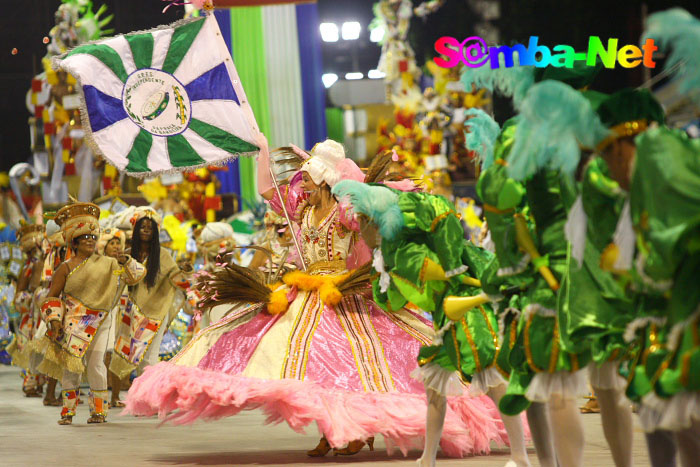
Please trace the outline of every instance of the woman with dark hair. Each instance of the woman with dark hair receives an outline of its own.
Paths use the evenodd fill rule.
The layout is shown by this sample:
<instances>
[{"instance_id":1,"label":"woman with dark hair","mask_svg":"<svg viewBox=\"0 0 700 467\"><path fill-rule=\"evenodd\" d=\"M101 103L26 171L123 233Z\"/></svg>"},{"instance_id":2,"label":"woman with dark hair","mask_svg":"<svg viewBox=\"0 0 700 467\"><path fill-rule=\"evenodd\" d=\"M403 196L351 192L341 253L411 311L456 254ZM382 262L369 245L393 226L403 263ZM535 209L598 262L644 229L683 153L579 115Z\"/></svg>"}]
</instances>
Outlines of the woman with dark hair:
<instances>
[{"instance_id":1,"label":"woman with dark hair","mask_svg":"<svg viewBox=\"0 0 700 467\"><path fill-rule=\"evenodd\" d=\"M191 264L186 264L181 270L167 249L160 247L159 234L160 215L148 206L136 210L131 220L134 225L130 255L145 265L147 271L144 281L129 289L128 297L121 305L121 318L117 320L116 340L110 369L119 379L127 376L136 368L142 369L146 366L153 365L158 362L158 353L161 341L168 324L166 321L178 288L186 290L189 286L188 276L192 269Z\"/></svg>"}]
</instances>

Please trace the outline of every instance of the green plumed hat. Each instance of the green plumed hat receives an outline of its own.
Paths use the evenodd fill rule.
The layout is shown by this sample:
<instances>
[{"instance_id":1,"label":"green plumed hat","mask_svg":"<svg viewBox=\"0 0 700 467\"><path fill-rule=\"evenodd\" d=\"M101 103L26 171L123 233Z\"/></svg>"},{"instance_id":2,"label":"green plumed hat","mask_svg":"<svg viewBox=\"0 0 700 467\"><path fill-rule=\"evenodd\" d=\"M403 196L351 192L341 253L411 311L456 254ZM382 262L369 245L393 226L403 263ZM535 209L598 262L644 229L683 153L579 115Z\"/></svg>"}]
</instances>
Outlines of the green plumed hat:
<instances>
[{"instance_id":1,"label":"green plumed hat","mask_svg":"<svg viewBox=\"0 0 700 467\"><path fill-rule=\"evenodd\" d=\"M615 139L628 136L634 136L646 130L652 122L664 125L665 117L663 108L648 89L639 90L627 88L612 94L605 99L596 109L601 122L612 131L611 135L599 144L598 148L600 149L606 146Z\"/></svg>"}]
</instances>

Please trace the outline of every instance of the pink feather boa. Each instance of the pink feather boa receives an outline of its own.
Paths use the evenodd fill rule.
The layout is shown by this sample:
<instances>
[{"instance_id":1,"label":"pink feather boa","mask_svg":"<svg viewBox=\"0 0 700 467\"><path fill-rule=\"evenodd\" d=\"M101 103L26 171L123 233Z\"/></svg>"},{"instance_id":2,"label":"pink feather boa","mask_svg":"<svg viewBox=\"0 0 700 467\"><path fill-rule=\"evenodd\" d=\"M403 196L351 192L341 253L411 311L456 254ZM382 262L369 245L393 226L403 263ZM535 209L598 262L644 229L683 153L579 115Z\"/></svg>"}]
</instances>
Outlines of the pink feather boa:
<instances>
[{"instance_id":1,"label":"pink feather boa","mask_svg":"<svg viewBox=\"0 0 700 467\"><path fill-rule=\"evenodd\" d=\"M409 450L423 447L427 398L423 395L401 393L355 392L324 388L318 383L293 380L265 380L225 374L192 367L179 366L168 362L162 362L146 369L143 375L136 379L128 394L125 413L142 416L158 415L162 419L178 424L189 424L198 419L213 420L234 415L243 410L260 409L267 415L266 423L278 423L285 421L294 430L301 433L308 424L316 422L319 430L333 447L341 447L353 440L363 439L380 434L384 437L389 454L397 447L405 456ZM507 444L507 436L495 405L485 396L474 398L465 395L449 399L441 443L441 447L447 455L454 457L489 453L491 441L502 445Z\"/></svg>"}]
</instances>

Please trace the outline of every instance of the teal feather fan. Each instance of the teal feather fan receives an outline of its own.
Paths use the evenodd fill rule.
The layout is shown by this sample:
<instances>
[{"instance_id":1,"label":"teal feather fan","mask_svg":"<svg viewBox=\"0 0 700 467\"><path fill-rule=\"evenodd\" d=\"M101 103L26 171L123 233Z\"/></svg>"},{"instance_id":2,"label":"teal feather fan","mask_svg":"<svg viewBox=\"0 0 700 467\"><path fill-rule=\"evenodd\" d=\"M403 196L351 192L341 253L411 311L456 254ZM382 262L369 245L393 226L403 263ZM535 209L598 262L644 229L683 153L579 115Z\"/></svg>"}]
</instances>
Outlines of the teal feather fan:
<instances>
[{"instance_id":1,"label":"teal feather fan","mask_svg":"<svg viewBox=\"0 0 700 467\"><path fill-rule=\"evenodd\" d=\"M380 235L391 241L404 225L403 216L398 205L398 194L390 189L382 186L369 185L361 182L350 180L343 180L334 185L332 193L340 199L349 198L355 212L367 215L379 228Z\"/></svg>"},{"instance_id":2,"label":"teal feather fan","mask_svg":"<svg viewBox=\"0 0 700 467\"><path fill-rule=\"evenodd\" d=\"M482 171L493 165L494 155L494 148L495 142L500 132L500 128L497 122L489 115L482 110L477 108L471 108L466 113L465 127L469 130L465 132L466 147L477 154L478 159L482 165Z\"/></svg>"},{"instance_id":3,"label":"teal feather fan","mask_svg":"<svg viewBox=\"0 0 700 467\"><path fill-rule=\"evenodd\" d=\"M499 68L493 70L487 65L476 68L465 68L461 76L461 80L467 92L471 92L473 84L478 88L485 88L492 92L496 91L501 94L507 97L512 97L515 107L519 108L520 103L525 96L528 90L534 83L534 66L521 66L517 63L512 67L506 68L503 56L501 54Z\"/></svg>"},{"instance_id":4,"label":"teal feather fan","mask_svg":"<svg viewBox=\"0 0 700 467\"><path fill-rule=\"evenodd\" d=\"M660 50L666 52L671 51L665 64L665 71L670 70L677 66L674 79L678 84L679 93L688 93L696 102L700 103L700 55L698 48L700 41L700 21L682 8L673 8L668 10L652 14L647 18L647 27L642 36L642 44L649 38L653 39Z\"/></svg>"},{"instance_id":5,"label":"teal feather fan","mask_svg":"<svg viewBox=\"0 0 700 467\"><path fill-rule=\"evenodd\" d=\"M516 130L514 144L509 157L508 175L517 180L525 180L539 170L547 168L573 174L578 164L582 146L592 148L608 134L609 130L604 126L586 98L579 92L567 85L558 81L546 80L531 87L521 105L519 123Z\"/></svg>"}]
</instances>

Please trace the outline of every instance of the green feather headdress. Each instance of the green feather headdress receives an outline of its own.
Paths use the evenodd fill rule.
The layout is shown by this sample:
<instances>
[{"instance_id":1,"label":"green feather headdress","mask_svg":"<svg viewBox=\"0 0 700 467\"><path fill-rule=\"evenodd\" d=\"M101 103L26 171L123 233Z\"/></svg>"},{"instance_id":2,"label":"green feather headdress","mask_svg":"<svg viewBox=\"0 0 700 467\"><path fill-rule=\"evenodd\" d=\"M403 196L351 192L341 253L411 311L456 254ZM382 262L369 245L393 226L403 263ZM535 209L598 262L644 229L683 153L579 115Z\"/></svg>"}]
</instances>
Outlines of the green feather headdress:
<instances>
[{"instance_id":1,"label":"green feather headdress","mask_svg":"<svg viewBox=\"0 0 700 467\"><path fill-rule=\"evenodd\" d=\"M673 8L668 10L652 14L647 18L647 27L642 36L642 44L649 38L653 39L661 51L667 52L671 50L665 63L664 71L675 74L674 81L678 83L679 93L688 93L694 101L700 103L700 54L697 47L700 43L700 21L682 8Z\"/></svg>"},{"instance_id":2,"label":"green feather headdress","mask_svg":"<svg viewBox=\"0 0 700 467\"><path fill-rule=\"evenodd\" d=\"M398 204L399 195L389 188L382 186L368 184L352 180L342 180L332 187L332 193L340 199L348 199L352 205L354 212L363 214L367 216L378 225L380 234L384 238L392 240L404 225L403 216Z\"/></svg>"},{"instance_id":3,"label":"green feather headdress","mask_svg":"<svg viewBox=\"0 0 700 467\"><path fill-rule=\"evenodd\" d=\"M466 147L477 154L478 159L482 166L482 171L493 165L494 155L494 146L500 132L500 128L497 122L490 116L482 110L477 108L473 108L466 111L467 120L465 120L465 127L469 130L465 132Z\"/></svg>"},{"instance_id":4,"label":"green feather headdress","mask_svg":"<svg viewBox=\"0 0 700 467\"><path fill-rule=\"evenodd\" d=\"M532 86L520 106L520 118L516 131L514 145L509 158L508 175L517 180L525 180L540 169L547 168L573 174L580 160L581 146L592 148L609 133L608 129L604 126L586 98L579 92L567 85L557 81L547 80Z\"/></svg>"}]
</instances>

